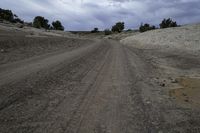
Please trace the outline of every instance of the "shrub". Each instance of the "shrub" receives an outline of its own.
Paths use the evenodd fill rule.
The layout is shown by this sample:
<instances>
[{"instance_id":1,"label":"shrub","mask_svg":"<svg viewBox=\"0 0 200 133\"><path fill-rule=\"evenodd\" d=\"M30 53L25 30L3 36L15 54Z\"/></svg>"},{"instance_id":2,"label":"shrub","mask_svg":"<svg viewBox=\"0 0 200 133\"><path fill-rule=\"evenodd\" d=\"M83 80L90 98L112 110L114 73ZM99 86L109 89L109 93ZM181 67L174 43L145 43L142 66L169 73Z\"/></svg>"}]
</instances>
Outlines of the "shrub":
<instances>
[{"instance_id":1,"label":"shrub","mask_svg":"<svg viewBox=\"0 0 200 133\"><path fill-rule=\"evenodd\" d=\"M150 30L154 30L155 28L155 26L149 26L151 25L147 23L143 25L142 23L139 29L140 32L144 32Z\"/></svg>"},{"instance_id":2,"label":"shrub","mask_svg":"<svg viewBox=\"0 0 200 133\"><path fill-rule=\"evenodd\" d=\"M63 32L64 28L61 23L61 22L57 20L58 21L52 22L52 26L54 27L50 27L50 29L61 30L62 30Z\"/></svg>"},{"instance_id":3,"label":"shrub","mask_svg":"<svg viewBox=\"0 0 200 133\"><path fill-rule=\"evenodd\" d=\"M12 22L14 19L14 15L11 10L7 10L3 9L0 8L0 19L6 20Z\"/></svg>"},{"instance_id":4,"label":"shrub","mask_svg":"<svg viewBox=\"0 0 200 133\"><path fill-rule=\"evenodd\" d=\"M24 24L24 20L23 22L20 18L16 17L18 18L15 18L13 22L15 23L19 23Z\"/></svg>"},{"instance_id":5,"label":"shrub","mask_svg":"<svg viewBox=\"0 0 200 133\"><path fill-rule=\"evenodd\" d=\"M38 28L42 28L49 29L50 27L50 25L48 23L49 21L43 17L41 16L36 16L33 21L33 27Z\"/></svg>"},{"instance_id":6,"label":"shrub","mask_svg":"<svg viewBox=\"0 0 200 133\"><path fill-rule=\"evenodd\" d=\"M124 22L120 22L116 23L113 27L112 25L112 31L114 32L118 32L119 33L123 31L125 27L124 24Z\"/></svg>"},{"instance_id":7,"label":"shrub","mask_svg":"<svg viewBox=\"0 0 200 133\"><path fill-rule=\"evenodd\" d=\"M104 31L105 35L109 35L113 33L112 32L110 29L105 29Z\"/></svg>"},{"instance_id":8,"label":"shrub","mask_svg":"<svg viewBox=\"0 0 200 133\"><path fill-rule=\"evenodd\" d=\"M164 20L160 23L160 28L166 28L173 27L177 27L177 25L176 21L174 21L170 18L166 19L162 19Z\"/></svg>"},{"instance_id":9,"label":"shrub","mask_svg":"<svg viewBox=\"0 0 200 133\"><path fill-rule=\"evenodd\" d=\"M128 29L127 32L129 32L134 31L132 29Z\"/></svg>"},{"instance_id":10,"label":"shrub","mask_svg":"<svg viewBox=\"0 0 200 133\"><path fill-rule=\"evenodd\" d=\"M10 22L15 23L19 23L23 24L25 22L20 19L20 17L19 19L17 15L13 14L11 10L7 10L3 9L0 8L0 19L9 21Z\"/></svg>"},{"instance_id":11,"label":"shrub","mask_svg":"<svg viewBox=\"0 0 200 133\"><path fill-rule=\"evenodd\" d=\"M99 32L99 29L98 28L94 28L91 32L91 33L95 33Z\"/></svg>"}]
</instances>

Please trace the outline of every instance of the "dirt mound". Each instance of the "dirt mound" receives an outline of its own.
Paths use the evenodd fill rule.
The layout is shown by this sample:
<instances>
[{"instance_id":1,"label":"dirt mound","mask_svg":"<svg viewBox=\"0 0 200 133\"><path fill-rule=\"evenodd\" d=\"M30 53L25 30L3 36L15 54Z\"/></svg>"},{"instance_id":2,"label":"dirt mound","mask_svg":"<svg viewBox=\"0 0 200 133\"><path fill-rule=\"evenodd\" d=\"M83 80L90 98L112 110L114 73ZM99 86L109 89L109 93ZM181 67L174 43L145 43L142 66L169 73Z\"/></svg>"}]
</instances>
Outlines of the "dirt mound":
<instances>
[{"instance_id":1,"label":"dirt mound","mask_svg":"<svg viewBox=\"0 0 200 133\"><path fill-rule=\"evenodd\" d=\"M52 30L38 29L33 27L25 26L19 27L21 26L17 24L13 24L8 22L7 23L3 22L5 23L0 23L0 29L1 29L0 33L1 35L4 34L11 32L12 33L20 32L21 35L23 33L25 37L46 37L50 36L65 37L76 37L75 35L70 33L71 32L61 31Z\"/></svg>"},{"instance_id":2,"label":"dirt mound","mask_svg":"<svg viewBox=\"0 0 200 133\"><path fill-rule=\"evenodd\" d=\"M173 28L161 29L156 30L138 34L137 35L128 37L120 41L124 44L129 45L140 48L155 49L164 48L168 48L168 50L173 49L187 50L198 51L200 50L200 24L196 24L192 25L188 25L180 27ZM138 43L133 43L133 42L137 42Z\"/></svg>"},{"instance_id":3,"label":"dirt mound","mask_svg":"<svg viewBox=\"0 0 200 133\"><path fill-rule=\"evenodd\" d=\"M12 24L2 24L1 22L0 27L0 65L29 58L35 56L41 55L54 52L63 50L64 51L72 50L73 49L89 44L94 41L92 41L88 39L85 39L75 38L75 34L72 38L72 36L66 32L60 31L48 31L32 28L31 27L19 28Z\"/></svg>"}]
</instances>

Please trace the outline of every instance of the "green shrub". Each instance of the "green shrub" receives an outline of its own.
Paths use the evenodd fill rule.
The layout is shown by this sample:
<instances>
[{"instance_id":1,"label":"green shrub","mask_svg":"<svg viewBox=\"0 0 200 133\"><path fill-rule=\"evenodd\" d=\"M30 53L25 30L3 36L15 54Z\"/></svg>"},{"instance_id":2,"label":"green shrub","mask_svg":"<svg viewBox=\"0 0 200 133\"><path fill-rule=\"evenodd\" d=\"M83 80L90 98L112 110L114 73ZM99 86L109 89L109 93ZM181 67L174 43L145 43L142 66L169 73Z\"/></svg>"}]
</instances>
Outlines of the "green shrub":
<instances>
[{"instance_id":1,"label":"green shrub","mask_svg":"<svg viewBox=\"0 0 200 133\"><path fill-rule=\"evenodd\" d=\"M124 24L124 22L120 22L116 23L113 27L112 25L112 31L114 32L118 32L119 33L123 31L125 27Z\"/></svg>"},{"instance_id":2,"label":"green shrub","mask_svg":"<svg viewBox=\"0 0 200 133\"><path fill-rule=\"evenodd\" d=\"M129 32L134 31L132 29L128 29L127 32Z\"/></svg>"},{"instance_id":3,"label":"green shrub","mask_svg":"<svg viewBox=\"0 0 200 133\"><path fill-rule=\"evenodd\" d=\"M105 29L104 31L105 35L109 35L113 33L112 32L110 29Z\"/></svg>"},{"instance_id":4,"label":"green shrub","mask_svg":"<svg viewBox=\"0 0 200 133\"><path fill-rule=\"evenodd\" d=\"M0 7L0 18L1 20L5 20L13 23L19 23L23 24L25 22L23 21L19 18L18 17L17 15L13 14L14 13L10 10L8 10L2 9Z\"/></svg>"},{"instance_id":5,"label":"green shrub","mask_svg":"<svg viewBox=\"0 0 200 133\"><path fill-rule=\"evenodd\" d=\"M157 28L154 26L149 26L151 25L147 23L143 25L142 23L139 29L140 32L145 32L149 30L153 30Z\"/></svg>"},{"instance_id":6,"label":"green shrub","mask_svg":"<svg viewBox=\"0 0 200 133\"><path fill-rule=\"evenodd\" d=\"M24 20L23 22L20 18L15 18L13 22L15 23L19 23L24 24Z\"/></svg>"},{"instance_id":7,"label":"green shrub","mask_svg":"<svg viewBox=\"0 0 200 133\"><path fill-rule=\"evenodd\" d=\"M160 28L166 28L173 27L177 27L178 26L176 22L177 21L174 21L170 18L166 19L162 19L164 20L160 23Z\"/></svg>"},{"instance_id":8,"label":"green shrub","mask_svg":"<svg viewBox=\"0 0 200 133\"><path fill-rule=\"evenodd\" d=\"M0 8L0 19L6 20L12 22L14 19L14 15L11 10L7 10L3 9Z\"/></svg>"},{"instance_id":9,"label":"green shrub","mask_svg":"<svg viewBox=\"0 0 200 133\"><path fill-rule=\"evenodd\" d=\"M54 27L50 27L50 29L61 30L62 30L63 32L64 28L61 23L61 22L57 20L58 21L52 22L52 26Z\"/></svg>"},{"instance_id":10,"label":"green shrub","mask_svg":"<svg viewBox=\"0 0 200 133\"><path fill-rule=\"evenodd\" d=\"M36 16L33 21L33 27L37 28L41 28L48 29L50 28L50 25L48 23L49 21L43 17L41 16Z\"/></svg>"},{"instance_id":11,"label":"green shrub","mask_svg":"<svg viewBox=\"0 0 200 133\"><path fill-rule=\"evenodd\" d=\"M98 28L94 28L91 32L92 33L98 33L99 31L99 29Z\"/></svg>"}]
</instances>

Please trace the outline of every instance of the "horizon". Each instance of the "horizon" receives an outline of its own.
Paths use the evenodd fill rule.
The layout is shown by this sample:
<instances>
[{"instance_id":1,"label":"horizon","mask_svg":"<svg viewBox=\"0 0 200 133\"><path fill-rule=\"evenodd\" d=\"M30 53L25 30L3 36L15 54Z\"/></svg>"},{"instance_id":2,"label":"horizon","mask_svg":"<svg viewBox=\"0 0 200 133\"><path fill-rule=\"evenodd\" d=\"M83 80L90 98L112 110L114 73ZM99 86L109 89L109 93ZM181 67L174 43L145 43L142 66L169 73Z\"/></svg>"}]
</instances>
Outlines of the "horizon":
<instances>
[{"instance_id":1,"label":"horizon","mask_svg":"<svg viewBox=\"0 0 200 133\"><path fill-rule=\"evenodd\" d=\"M73 1L61 0L52 1L48 0L43 1L35 0L26 1L24 0L18 0L14 1L10 0L2 0L1 8L6 9L12 10L18 17L27 22L32 22L35 16L42 16L49 20L49 23L56 20L60 20L67 31L89 31L96 27L102 30L109 28L110 29L116 22L121 21L125 22L125 29L138 29L141 23L148 23L157 27L161 21L165 18L171 18L175 21L180 25L191 24L200 22L200 7L198 0L174 0L170 1L164 0L145 0L141 1L137 0L101 0L101 2L96 2L89 0L77 0Z\"/></svg>"}]
</instances>

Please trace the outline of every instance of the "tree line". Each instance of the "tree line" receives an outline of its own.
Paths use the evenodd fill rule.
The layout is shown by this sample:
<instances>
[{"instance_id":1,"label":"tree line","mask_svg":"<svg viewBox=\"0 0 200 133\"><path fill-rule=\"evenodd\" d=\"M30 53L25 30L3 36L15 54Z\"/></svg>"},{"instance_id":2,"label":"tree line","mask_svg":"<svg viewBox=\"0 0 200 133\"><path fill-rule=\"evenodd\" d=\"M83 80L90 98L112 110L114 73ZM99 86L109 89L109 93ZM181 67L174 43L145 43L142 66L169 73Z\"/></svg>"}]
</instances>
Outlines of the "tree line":
<instances>
[{"instance_id":1,"label":"tree line","mask_svg":"<svg viewBox=\"0 0 200 133\"><path fill-rule=\"evenodd\" d=\"M111 29L106 29L104 30L105 34L105 35L109 35L113 33L119 33L123 31L125 27L125 23L123 22L117 22L114 26L113 25ZM99 29L98 28L94 28L91 32L92 33L98 33L99 31Z\"/></svg>"},{"instance_id":2,"label":"tree line","mask_svg":"<svg viewBox=\"0 0 200 133\"><path fill-rule=\"evenodd\" d=\"M109 35L113 33L117 33L115 32L119 33L123 31L125 27L124 22L118 22L113 26L112 26L111 30L109 29L105 29L104 31L105 35ZM176 21L174 21L170 18L166 19L163 19L161 23L159 25L161 29L165 28L176 27L178 26ZM145 23L144 25L142 22L139 28L139 31L142 32L146 32L146 31L158 29L156 26L148 24L149 23ZM99 32L98 28L93 28L95 29L91 31L91 33L95 33ZM131 29L130 29L126 31L131 31Z\"/></svg>"},{"instance_id":3,"label":"tree line","mask_svg":"<svg viewBox=\"0 0 200 133\"><path fill-rule=\"evenodd\" d=\"M18 17L15 13L14 15L11 10L7 10L3 9L0 8L0 19L10 21L8 22L17 23L22 23L22 24L25 22L23 21L19 18Z\"/></svg>"},{"instance_id":4,"label":"tree line","mask_svg":"<svg viewBox=\"0 0 200 133\"><path fill-rule=\"evenodd\" d=\"M52 30L62 30L63 32L64 28L64 27L60 21L58 20L52 22L50 26L49 21L50 20L43 18L45 17L40 16L36 16L33 20L34 21L30 23L27 25L32 26L36 28L42 28ZM8 10L0 8L0 20L4 20L8 21L12 23L19 23L24 24L24 21L22 20L15 14L10 10Z\"/></svg>"},{"instance_id":5,"label":"tree line","mask_svg":"<svg viewBox=\"0 0 200 133\"><path fill-rule=\"evenodd\" d=\"M37 16L32 20L34 21L28 24L36 28L42 28L50 30L64 30L64 26L62 24L59 20L54 21L50 24L49 25L49 20L41 16ZM24 21L22 20L15 14L10 10L1 9L0 7L0 20L5 20L14 23L19 23L24 24ZM113 33L118 33L122 32L125 28L125 23L123 22L117 22L116 24L111 27L111 29L104 29L105 35L109 35ZM161 23L159 24L160 28L178 27L176 26L178 26L176 22L177 21L174 21L170 18L166 19L163 19ZM145 32L151 30L157 29L156 27L147 23L144 24L142 23L139 28L140 33L141 32ZM99 29L98 28L94 28L91 32L92 33L98 33L99 31Z\"/></svg>"},{"instance_id":6,"label":"tree line","mask_svg":"<svg viewBox=\"0 0 200 133\"><path fill-rule=\"evenodd\" d=\"M49 24L49 20L44 18L45 17L40 16L36 16L33 21L33 27L38 28L42 28L52 30L62 30L63 32L64 28L64 27L60 21L58 20L52 22L52 25Z\"/></svg>"},{"instance_id":7,"label":"tree line","mask_svg":"<svg viewBox=\"0 0 200 133\"><path fill-rule=\"evenodd\" d=\"M174 21L170 18L166 19L163 19L161 23L159 25L162 30L162 28L177 27L178 26L176 21ZM149 30L153 30L157 28L155 26L151 26L151 25L147 23L143 25L143 24L140 25L139 30L140 32L144 32Z\"/></svg>"}]
</instances>

